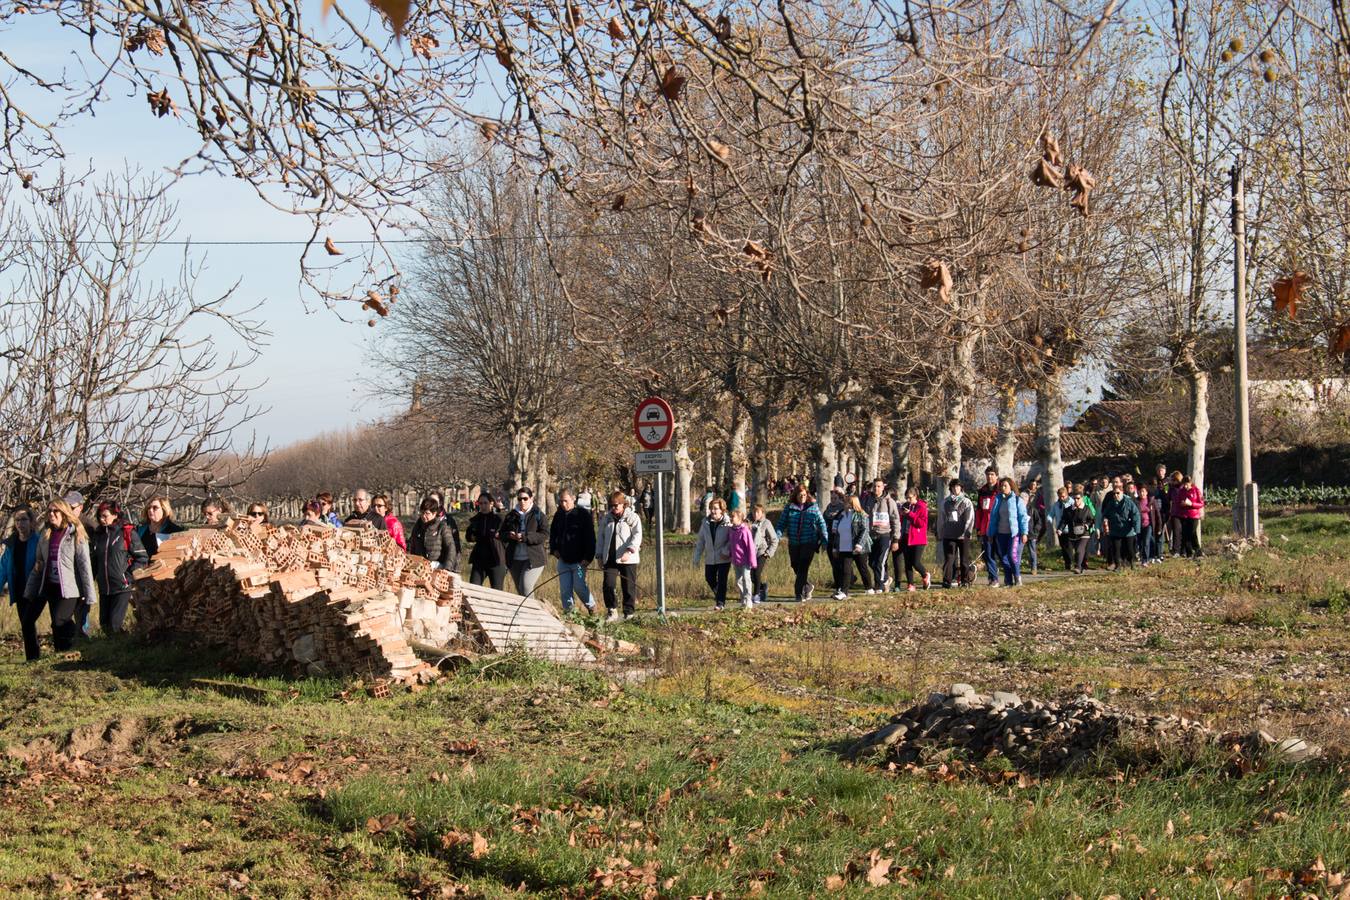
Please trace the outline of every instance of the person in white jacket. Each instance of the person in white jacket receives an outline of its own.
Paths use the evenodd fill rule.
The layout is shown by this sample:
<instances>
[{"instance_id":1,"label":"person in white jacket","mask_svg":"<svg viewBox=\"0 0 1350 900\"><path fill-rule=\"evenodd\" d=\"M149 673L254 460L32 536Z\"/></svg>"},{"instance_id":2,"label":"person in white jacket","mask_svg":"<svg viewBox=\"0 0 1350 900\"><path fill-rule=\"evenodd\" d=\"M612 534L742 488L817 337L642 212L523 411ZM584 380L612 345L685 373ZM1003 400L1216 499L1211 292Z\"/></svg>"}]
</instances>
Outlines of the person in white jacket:
<instances>
[{"instance_id":1,"label":"person in white jacket","mask_svg":"<svg viewBox=\"0 0 1350 900\"><path fill-rule=\"evenodd\" d=\"M602 516L596 548L596 559L603 571L603 596L607 611L607 621L617 621L619 617L617 589L621 584L624 619L632 616L636 610L637 590L637 576L642 538L641 520L628 506L627 497L621 490L610 495L608 512Z\"/></svg>"},{"instance_id":2,"label":"person in white jacket","mask_svg":"<svg viewBox=\"0 0 1350 900\"><path fill-rule=\"evenodd\" d=\"M697 567L700 560L704 561L705 580L713 593L716 609L721 610L725 608L730 560L729 552L730 526L724 500L715 497L709 504L709 513L701 524L693 551L692 564Z\"/></svg>"},{"instance_id":3,"label":"person in white jacket","mask_svg":"<svg viewBox=\"0 0 1350 900\"><path fill-rule=\"evenodd\" d=\"M767 600L767 587L763 578L763 572L766 561L774 555L778 547L780 539L772 522L767 518L763 504L754 504L750 528L755 540L757 564L752 573L754 602L759 605Z\"/></svg>"}]
</instances>

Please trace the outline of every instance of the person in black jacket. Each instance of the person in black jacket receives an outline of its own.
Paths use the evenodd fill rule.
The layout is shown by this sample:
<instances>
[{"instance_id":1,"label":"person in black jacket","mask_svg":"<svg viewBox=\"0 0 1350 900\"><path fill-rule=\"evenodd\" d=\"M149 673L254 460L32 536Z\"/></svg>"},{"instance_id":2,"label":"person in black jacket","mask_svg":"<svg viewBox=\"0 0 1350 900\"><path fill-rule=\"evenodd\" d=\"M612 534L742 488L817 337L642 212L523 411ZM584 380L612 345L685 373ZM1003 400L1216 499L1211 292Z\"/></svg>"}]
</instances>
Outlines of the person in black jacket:
<instances>
[{"instance_id":1,"label":"person in black jacket","mask_svg":"<svg viewBox=\"0 0 1350 900\"><path fill-rule=\"evenodd\" d=\"M100 626L105 635L121 633L134 584L132 572L149 564L149 556L135 528L117 503L106 501L99 504L97 511L98 525L91 539L91 556L94 579L99 593L99 618Z\"/></svg>"},{"instance_id":2,"label":"person in black jacket","mask_svg":"<svg viewBox=\"0 0 1350 900\"><path fill-rule=\"evenodd\" d=\"M494 590L502 590L507 572L505 548L498 535L503 518L494 511L494 499L492 493L484 492L477 499L478 512L468 520L465 534L466 540L474 546L469 557L471 584L482 585L486 579Z\"/></svg>"},{"instance_id":3,"label":"person in black jacket","mask_svg":"<svg viewBox=\"0 0 1350 900\"><path fill-rule=\"evenodd\" d=\"M517 591L524 596L531 596L543 571L547 556L545 544L549 532L543 514L534 504L533 491L527 487L521 487L516 493L516 504L505 516L498 533L505 546L507 564Z\"/></svg>"},{"instance_id":4,"label":"person in black jacket","mask_svg":"<svg viewBox=\"0 0 1350 900\"><path fill-rule=\"evenodd\" d=\"M551 523L549 539L550 553L558 559L557 568L562 608L565 614L573 610L572 595L575 591L588 613L594 613L595 605L586 580L586 567L595 554L595 537L594 524L589 511L577 506L574 492L565 488L559 495L559 507Z\"/></svg>"},{"instance_id":5,"label":"person in black jacket","mask_svg":"<svg viewBox=\"0 0 1350 900\"><path fill-rule=\"evenodd\" d=\"M1096 520L1091 510L1086 507L1084 495L1080 492L1074 492L1073 505L1061 513L1059 531L1065 566L1079 574L1083 573L1091 537L1096 529Z\"/></svg>"},{"instance_id":6,"label":"person in black jacket","mask_svg":"<svg viewBox=\"0 0 1350 900\"><path fill-rule=\"evenodd\" d=\"M371 495L363 488L355 491L353 495L353 510L343 521L344 526L359 525L363 522L368 522L373 528L383 531L387 531L387 525L383 516L371 508Z\"/></svg>"},{"instance_id":7,"label":"person in black jacket","mask_svg":"<svg viewBox=\"0 0 1350 900\"><path fill-rule=\"evenodd\" d=\"M408 553L421 556L431 561L434 567L458 572L459 543L449 518L439 516L440 508L435 498L427 497L420 504L420 514L408 538Z\"/></svg>"}]
</instances>

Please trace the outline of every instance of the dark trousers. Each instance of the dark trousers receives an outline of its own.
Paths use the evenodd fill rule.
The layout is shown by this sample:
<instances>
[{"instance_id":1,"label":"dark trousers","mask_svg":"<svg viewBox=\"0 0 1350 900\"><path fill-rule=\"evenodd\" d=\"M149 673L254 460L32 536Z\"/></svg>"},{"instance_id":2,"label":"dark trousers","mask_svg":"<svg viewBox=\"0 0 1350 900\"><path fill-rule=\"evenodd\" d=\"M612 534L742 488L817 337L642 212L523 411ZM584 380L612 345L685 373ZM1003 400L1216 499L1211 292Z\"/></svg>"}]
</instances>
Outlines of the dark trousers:
<instances>
[{"instance_id":1,"label":"dark trousers","mask_svg":"<svg viewBox=\"0 0 1350 900\"><path fill-rule=\"evenodd\" d=\"M1128 536L1111 536L1110 541L1111 546L1110 550L1113 561L1119 566L1127 565L1133 569L1135 562L1136 538L1133 534Z\"/></svg>"},{"instance_id":2,"label":"dark trousers","mask_svg":"<svg viewBox=\"0 0 1350 900\"><path fill-rule=\"evenodd\" d=\"M950 587L953 583L968 584L973 580L973 568L970 563L970 542L968 538L944 539L942 543L943 557L943 571L942 582L944 587Z\"/></svg>"},{"instance_id":3,"label":"dark trousers","mask_svg":"<svg viewBox=\"0 0 1350 900\"><path fill-rule=\"evenodd\" d=\"M1143 526L1137 540L1137 548L1140 561L1146 563L1157 557L1155 535L1152 526Z\"/></svg>"},{"instance_id":4,"label":"dark trousers","mask_svg":"<svg viewBox=\"0 0 1350 900\"><path fill-rule=\"evenodd\" d=\"M878 534L873 537L873 544L869 556L869 563L872 577L875 587L879 590L883 590L887 581L889 557L892 540L891 534Z\"/></svg>"},{"instance_id":5,"label":"dark trousers","mask_svg":"<svg viewBox=\"0 0 1350 900\"><path fill-rule=\"evenodd\" d=\"M59 585L48 581L39 596L30 600L25 599L21 605L19 612L26 657L29 661L37 660L40 656L36 625L44 608L50 609L52 637L55 649L59 652L70 651L74 642L76 627L74 620L76 608L80 601L78 597L68 598L62 597Z\"/></svg>"},{"instance_id":6,"label":"dark trousers","mask_svg":"<svg viewBox=\"0 0 1350 900\"><path fill-rule=\"evenodd\" d=\"M796 599L800 601L809 582L809 572L817 550L817 546L813 544L798 544L789 546L789 560L795 575L794 590Z\"/></svg>"},{"instance_id":7,"label":"dark trousers","mask_svg":"<svg viewBox=\"0 0 1350 900\"><path fill-rule=\"evenodd\" d=\"M508 569L505 565L494 566L486 569L475 565L471 565L470 578L470 584L482 586L486 579L494 590L503 590Z\"/></svg>"},{"instance_id":8,"label":"dark trousers","mask_svg":"<svg viewBox=\"0 0 1350 900\"><path fill-rule=\"evenodd\" d=\"M998 580L998 552L996 542L993 537L986 535L981 537L983 554L985 561L989 583L994 585Z\"/></svg>"},{"instance_id":9,"label":"dark trousers","mask_svg":"<svg viewBox=\"0 0 1350 900\"><path fill-rule=\"evenodd\" d=\"M726 602L727 585L730 563L721 563L719 564L708 564L704 566L705 580L714 596L715 604L718 608L724 607Z\"/></svg>"},{"instance_id":10,"label":"dark trousers","mask_svg":"<svg viewBox=\"0 0 1350 900\"><path fill-rule=\"evenodd\" d=\"M76 606L73 618L75 625L77 638L86 638L88 635L88 619L92 604L81 597Z\"/></svg>"},{"instance_id":11,"label":"dark trousers","mask_svg":"<svg viewBox=\"0 0 1350 900\"><path fill-rule=\"evenodd\" d=\"M1103 536L1100 542L1105 561L1108 566L1118 566L1119 562L1118 551L1119 546L1114 536L1108 534Z\"/></svg>"},{"instance_id":12,"label":"dark trousers","mask_svg":"<svg viewBox=\"0 0 1350 900\"><path fill-rule=\"evenodd\" d=\"M898 563L903 560L905 578L907 585L914 585L914 573L918 573L921 582L928 573L922 562L922 555L926 545L908 545L902 547L896 558L897 562L896 581L898 585L900 573Z\"/></svg>"},{"instance_id":13,"label":"dark trousers","mask_svg":"<svg viewBox=\"0 0 1350 900\"><path fill-rule=\"evenodd\" d=\"M1180 554L1187 557L1198 557L1202 555L1198 533L1199 519L1190 518L1188 519L1180 519Z\"/></svg>"},{"instance_id":14,"label":"dark trousers","mask_svg":"<svg viewBox=\"0 0 1350 900\"><path fill-rule=\"evenodd\" d=\"M831 553L830 558L836 590L849 591L853 585L853 574L855 567L865 589L870 589L872 585L870 570L864 555L857 553L846 554L842 553Z\"/></svg>"},{"instance_id":15,"label":"dark trousers","mask_svg":"<svg viewBox=\"0 0 1350 900\"><path fill-rule=\"evenodd\" d=\"M131 592L125 591L102 596L99 602L99 619L100 627L105 635L122 633L125 617L128 609Z\"/></svg>"},{"instance_id":16,"label":"dark trousers","mask_svg":"<svg viewBox=\"0 0 1350 900\"><path fill-rule=\"evenodd\" d=\"M1173 556L1182 554L1182 543L1184 528L1182 519L1178 517L1174 516L1169 519L1170 547L1170 551Z\"/></svg>"},{"instance_id":17,"label":"dark trousers","mask_svg":"<svg viewBox=\"0 0 1350 900\"><path fill-rule=\"evenodd\" d=\"M635 613L637 594L637 576L638 564L605 564L603 572L603 598L607 610L615 610L618 604L617 589L621 583L623 610L625 616Z\"/></svg>"},{"instance_id":18,"label":"dark trousers","mask_svg":"<svg viewBox=\"0 0 1350 900\"><path fill-rule=\"evenodd\" d=\"M767 589L763 579L763 571L766 561L763 557L757 557L758 563L751 571L753 596L757 600L761 600L766 599L767 593Z\"/></svg>"},{"instance_id":19,"label":"dark trousers","mask_svg":"<svg viewBox=\"0 0 1350 900\"><path fill-rule=\"evenodd\" d=\"M1081 572L1085 567L1091 540L1090 535L1076 538L1066 538L1073 555L1074 564L1072 567Z\"/></svg>"},{"instance_id":20,"label":"dark trousers","mask_svg":"<svg viewBox=\"0 0 1350 900\"><path fill-rule=\"evenodd\" d=\"M1075 568L1073 563L1074 557L1074 550L1073 539L1066 533L1058 535L1059 546L1061 551L1064 566L1066 570L1071 570Z\"/></svg>"}]
</instances>

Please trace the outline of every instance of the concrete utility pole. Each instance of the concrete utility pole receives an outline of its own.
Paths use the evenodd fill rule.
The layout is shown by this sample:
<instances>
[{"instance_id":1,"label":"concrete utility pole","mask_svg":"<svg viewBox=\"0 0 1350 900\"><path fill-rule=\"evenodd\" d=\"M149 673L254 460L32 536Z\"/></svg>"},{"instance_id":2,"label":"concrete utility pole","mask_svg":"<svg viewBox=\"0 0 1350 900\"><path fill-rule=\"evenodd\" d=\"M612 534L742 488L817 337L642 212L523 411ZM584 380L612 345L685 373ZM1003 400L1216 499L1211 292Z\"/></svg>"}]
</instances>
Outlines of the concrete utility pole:
<instances>
[{"instance_id":1,"label":"concrete utility pole","mask_svg":"<svg viewBox=\"0 0 1350 900\"><path fill-rule=\"evenodd\" d=\"M1237 466L1237 490L1233 508L1233 524L1235 535L1255 539L1260 533L1258 488L1252 479L1246 335L1247 330L1245 220L1245 194L1242 157L1238 156L1230 171L1232 194L1232 230L1234 238L1234 364L1235 398L1235 451Z\"/></svg>"}]
</instances>

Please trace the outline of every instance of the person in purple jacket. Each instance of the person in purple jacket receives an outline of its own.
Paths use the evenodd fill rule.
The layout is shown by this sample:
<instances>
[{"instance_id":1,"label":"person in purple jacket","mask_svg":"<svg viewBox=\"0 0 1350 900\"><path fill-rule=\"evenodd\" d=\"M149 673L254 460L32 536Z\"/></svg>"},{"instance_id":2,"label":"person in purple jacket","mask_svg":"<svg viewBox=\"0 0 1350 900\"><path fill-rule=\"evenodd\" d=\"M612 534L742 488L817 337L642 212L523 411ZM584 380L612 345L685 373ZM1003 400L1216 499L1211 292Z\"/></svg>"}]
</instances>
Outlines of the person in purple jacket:
<instances>
[{"instance_id":1,"label":"person in purple jacket","mask_svg":"<svg viewBox=\"0 0 1350 900\"><path fill-rule=\"evenodd\" d=\"M754 604L754 574L758 564L755 537L745 520L742 509L734 509L729 514L730 524L728 544L728 555L734 572L735 582L742 607L748 611Z\"/></svg>"}]
</instances>

